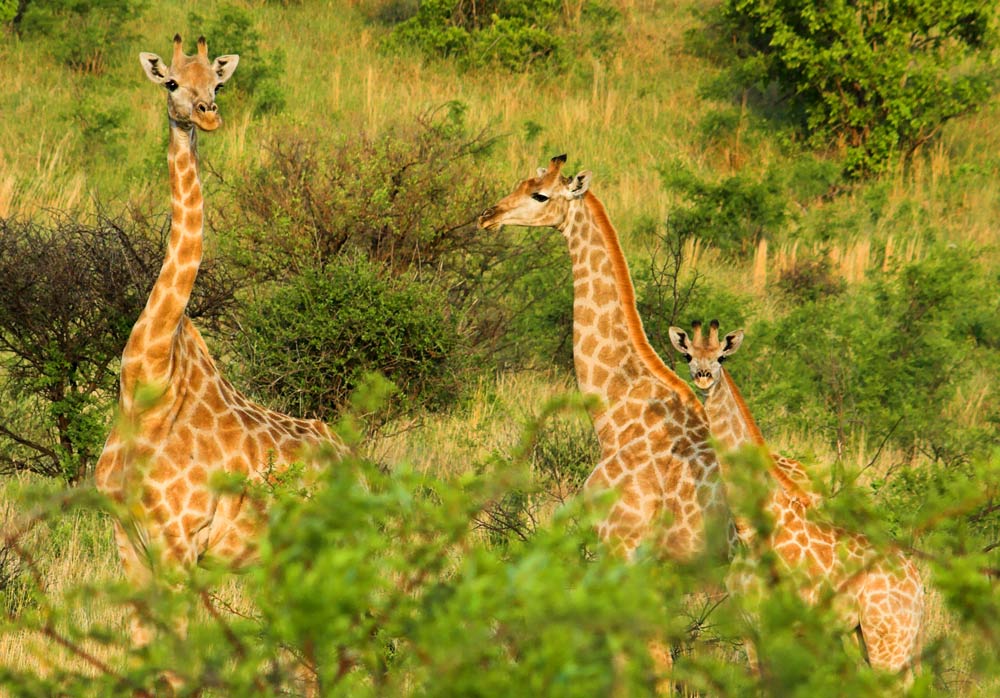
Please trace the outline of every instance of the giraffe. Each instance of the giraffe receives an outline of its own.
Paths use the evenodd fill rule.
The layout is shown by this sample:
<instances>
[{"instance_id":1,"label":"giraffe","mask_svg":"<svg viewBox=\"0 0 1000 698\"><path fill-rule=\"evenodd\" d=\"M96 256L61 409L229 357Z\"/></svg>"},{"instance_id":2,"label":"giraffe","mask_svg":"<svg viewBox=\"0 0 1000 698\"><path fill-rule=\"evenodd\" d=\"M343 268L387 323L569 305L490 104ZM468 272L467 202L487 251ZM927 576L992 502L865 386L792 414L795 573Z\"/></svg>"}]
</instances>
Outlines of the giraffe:
<instances>
[{"instance_id":1,"label":"giraffe","mask_svg":"<svg viewBox=\"0 0 1000 698\"><path fill-rule=\"evenodd\" d=\"M172 202L170 239L163 264L147 301L131 331L121 361L119 415L96 466L95 483L100 491L123 507L125 514L114 523L114 536L127 580L140 587L150 581L155 567L188 570L209 559L238 568L253 559L262 523L259 500L251 496L220 492L209 483L217 473L238 474L259 482L297 461L310 461L322 450L340 454L344 448L324 422L292 418L252 403L221 376L200 334L185 313L203 254L203 200L196 148L197 130L214 131L221 123L214 96L238 67L238 55L223 55L210 62L204 37L198 38L196 55L185 56L180 35L175 35L171 66L154 53L140 53L140 62L149 80L165 88L169 126L168 168ZM142 647L151 641L150 633L136 616L131 621L132 644ZM184 634L185 622L178 621L178 632Z\"/></svg>"},{"instance_id":2,"label":"giraffe","mask_svg":"<svg viewBox=\"0 0 1000 698\"><path fill-rule=\"evenodd\" d=\"M560 173L567 156L559 155L533 177L520 182L512 193L480 215L479 226L490 231L505 225L558 228L569 245L574 280L573 339L575 372L581 393L600 396L601 404L591 415L601 448L601 459L585 483L585 490L615 489L619 497L597 529L601 537L629 558L652 530L658 518L667 513L672 519L656 541L668 555L684 560L703 548L707 518L725 512L718 462L709 441L709 426L704 410L691 388L663 363L649 344L635 305L635 292L618 238L602 203L589 189L592 174L586 170L569 179Z\"/></svg>"},{"instance_id":3,"label":"giraffe","mask_svg":"<svg viewBox=\"0 0 1000 698\"><path fill-rule=\"evenodd\" d=\"M897 548L880 554L866 537L810 518L808 511L819 499L807 489L809 480L798 463L773 454L768 472L774 481L762 505L775 524L767 541L758 541L752 525L737 515L736 528L747 549L734 562L726 583L731 592L748 595L760 586L755 558L768 546L787 567L802 575L799 591L806 603L815 604L830 593L843 630L862 640L869 664L880 671L905 672L908 683L917 665L924 608L924 589L918 570L911 560ZM747 444L764 446L764 439L739 390L722 363L740 348L744 335L741 329L718 339L719 321L712 320L707 341L702 338L700 322L693 323L693 337L675 326L668 329L672 344L688 361L693 383L707 394L704 407L721 451L731 451ZM748 657L756 670L759 666L751 643L747 644ZM727 480L728 463L722 458L723 478Z\"/></svg>"},{"instance_id":4,"label":"giraffe","mask_svg":"<svg viewBox=\"0 0 1000 698\"><path fill-rule=\"evenodd\" d=\"M649 343L635 305L635 293L619 240L602 203L589 189L592 174L586 170L569 179L560 173L567 156L559 155L533 177L520 182L512 193L481 214L478 227L492 231L504 225L557 228L566 240L572 262L574 284L573 339L575 373L581 394L598 396L601 404L590 413L602 456L585 483L585 491L615 490L617 498L597 528L599 536L616 552L631 560L639 544L647 540L669 557L685 560L705 549L707 524L712 520L724 524L728 518L716 455L709 443L710 434L704 409L691 389L661 361ZM669 649L659 640L650 642L649 650L659 677L656 690L661 693L672 692L669 674L672 663Z\"/></svg>"}]
</instances>

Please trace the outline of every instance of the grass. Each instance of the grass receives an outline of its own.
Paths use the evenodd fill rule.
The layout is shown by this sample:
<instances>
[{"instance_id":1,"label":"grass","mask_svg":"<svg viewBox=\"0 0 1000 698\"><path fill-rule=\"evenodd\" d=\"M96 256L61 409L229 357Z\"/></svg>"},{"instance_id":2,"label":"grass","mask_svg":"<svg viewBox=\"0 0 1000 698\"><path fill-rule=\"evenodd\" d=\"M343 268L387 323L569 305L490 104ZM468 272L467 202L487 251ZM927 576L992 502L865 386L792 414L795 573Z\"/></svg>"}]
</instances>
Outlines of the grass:
<instances>
[{"instance_id":1,"label":"grass","mask_svg":"<svg viewBox=\"0 0 1000 698\"><path fill-rule=\"evenodd\" d=\"M567 151L570 170L593 169L595 189L617 225L633 270L647 263L648 248L637 232L647 220L663 221L684 200L662 186L658 169L676 164L711 182L742 172L757 177L796 166L801 155L767 137L748 137L742 130L717 140L704 136L701 125L708 115L741 107L703 97L700 90L718 69L686 50L685 34L698 28L692 1L614 0L622 15L623 45L604 59L580 50L566 73L457 72L451 65L408 54L387 56L378 46L386 29L366 22L354 3L334 3L319 10L311 3L236 3L250 10L263 37L261 51L285 51L284 112L257 117L227 96L220 100L226 126L200 141L205 163L223 179L263 160L267 142L293 130L335 139L386 132L399 121L454 100L465 104L468 125L503 135L488 164L503 189L530 174L553 155ZM188 3L168 2L147 13L133 28L138 40L125 42L103 77L65 71L46 53L44 43L7 36L0 43L0 69L5 81L0 110L0 216L44 216L49 211L92 208L96 200L156 202L161 211L167 208L163 98L141 73L135 56L140 49L170 56L170 38L176 30L191 38L199 29L187 26ZM851 285L898 264L921 259L934 240L978 247L987 270L1000 269L997 247L1000 195L995 184L1000 171L1000 99L979 112L950 123L934 146L883 178L832 197L801 196L791 206L792 227L765 238L748 259L729 261L695 238L685 248L686 268L752 295L758 316L774 310L773 283L802 257L829 256L834 274ZM572 377L556 371L493 375L468 388L458 409L392 427L367 446L374 459L450 474L468 472L494 452L510 452L535 406L572 388ZM105 517L75 510L38 529L29 541L53 598L60 598L85 578L95 583L118 579L118 566ZM776 450L804 458L823 479L825 465L838 459L870 480L903 457L880 450L861 433L839 454L816 434L769 434ZM72 666L76 661L36 634L0 633L0 657L7 666ZM984 421L993 395L986 370L966 382L954 406L970 424ZM969 674L958 626L934 596L930 634L954 642L956 677ZM110 605L80 599L65 623L122 627L122 612ZM22 495L31 477L0 480L0 520L9 522L22 511ZM122 119L110 134L86 130L81 106ZM205 180L208 209L230 205L223 182L210 174ZM199 2L198 12L210 16L223 2ZM239 603L239 580L222 592ZM567 15L579 14L579 2L566 2ZM988 686L959 686L970 696ZM212 54L229 51L208 39Z\"/></svg>"}]
</instances>

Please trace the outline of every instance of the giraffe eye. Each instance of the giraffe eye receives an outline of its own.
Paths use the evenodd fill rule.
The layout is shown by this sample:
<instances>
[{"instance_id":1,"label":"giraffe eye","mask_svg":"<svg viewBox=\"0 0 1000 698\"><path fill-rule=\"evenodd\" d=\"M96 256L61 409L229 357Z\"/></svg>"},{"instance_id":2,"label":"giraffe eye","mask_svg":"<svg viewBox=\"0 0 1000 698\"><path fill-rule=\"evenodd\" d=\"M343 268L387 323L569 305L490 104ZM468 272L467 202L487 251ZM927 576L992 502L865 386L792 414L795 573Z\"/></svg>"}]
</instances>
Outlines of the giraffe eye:
<instances>
[{"instance_id":1,"label":"giraffe eye","mask_svg":"<svg viewBox=\"0 0 1000 698\"><path fill-rule=\"evenodd\" d=\"M544 202L548 201L550 197L540 193L536 192L536 193L531 194L531 198L539 202Z\"/></svg>"},{"instance_id":2,"label":"giraffe eye","mask_svg":"<svg viewBox=\"0 0 1000 698\"><path fill-rule=\"evenodd\" d=\"M164 86L171 92L175 91L178 87L178 83L175 80L171 79L164 82Z\"/></svg>"},{"instance_id":3,"label":"giraffe eye","mask_svg":"<svg viewBox=\"0 0 1000 698\"><path fill-rule=\"evenodd\" d=\"M717 361L718 361L719 364L721 364L725 361L727 357L725 356L720 356Z\"/></svg>"},{"instance_id":4,"label":"giraffe eye","mask_svg":"<svg viewBox=\"0 0 1000 698\"><path fill-rule=\"evenodd\" d=\"M683 357L686 363L687 361L689 364L692 358L690 354L683 354Z\"/></svg>"},{"instance_id":5,"label":"giraffe eye","mask_svg":"<svg viewBox=\"0 0 1000 698\"><path fill-rule=\"evenodd\" d=\"M223 89L224 85L225 84L221 83L217 85L216 85L214 90L215 94L218 94Z\"/></svg>"}]
</instances>

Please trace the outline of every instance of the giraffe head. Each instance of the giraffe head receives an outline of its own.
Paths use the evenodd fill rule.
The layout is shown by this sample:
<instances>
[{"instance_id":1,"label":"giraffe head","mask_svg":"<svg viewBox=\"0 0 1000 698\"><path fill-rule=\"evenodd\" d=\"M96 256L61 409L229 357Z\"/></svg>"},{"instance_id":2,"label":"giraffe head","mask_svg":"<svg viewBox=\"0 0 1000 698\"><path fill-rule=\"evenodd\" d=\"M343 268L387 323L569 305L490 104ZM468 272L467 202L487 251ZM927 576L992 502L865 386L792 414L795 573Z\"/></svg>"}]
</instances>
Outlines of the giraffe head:
<instances>
[{"instance_id":1,"label":"giraffe head","mask_svg":"<svg viewBox=\"0 0 1000 698\"><path fill-rule=\"evenodd\" d=\"M165 86L167 92L168 115L176 123L183 126L194 125L205 131L215 130L221 123L215 100L216 93L232 75L239 62L239 55L225 55L217 57L213 62L209 62L205 37L198 38L196 54L191 56L184 55L180 34L174 36L172 63L169 68L158 55L151 53L140 53L140 61L146 74L152 82Z\"/></svg>"},{"instance_id":2,"label":"giraffe head","mask_svg":"<svg viewBox=\"0 0 1000 698\"><path fill-rule=\"evenodd\" d=\"M582 198L588 190L591 178L591 171L583 171L571 178L564 177L560 171L566 161L566 155L560 155L551 159L548 168L539 168L535 177L521 181L510 194L480 215L478 222L480 228L495 229L504 225L515 225L535 227L560 227L566 219L570 201Z\"/></svg>"},{"instance_id":3,"label":"giraffe head","mask_svg":"<svg viewBox=\"0 0 1000 698\"><path fill-rule=\"evenodd\" d=\"M669 327L669 334L673 347L683 355L688 364L692 380L699 389L706 392L715 386L720 379L723 361L738 350L743 340L744 334L743 329L728 333L721 342L718 337L719 321L711 320L708 339L703 339L700 321L692 322L692 335L677 327Z\"/></svg>"}]
</instances>

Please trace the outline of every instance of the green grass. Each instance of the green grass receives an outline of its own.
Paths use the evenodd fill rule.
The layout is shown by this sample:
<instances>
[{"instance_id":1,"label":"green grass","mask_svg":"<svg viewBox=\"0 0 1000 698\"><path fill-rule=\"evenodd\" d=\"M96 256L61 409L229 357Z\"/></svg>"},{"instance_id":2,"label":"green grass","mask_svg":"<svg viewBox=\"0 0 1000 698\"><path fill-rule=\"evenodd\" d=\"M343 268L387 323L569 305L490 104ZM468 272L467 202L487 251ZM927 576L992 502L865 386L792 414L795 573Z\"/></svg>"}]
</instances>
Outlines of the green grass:
<instances>
[{"instance_id":1,"label":"green grass","mask_svg":"<svg viewBox=\"0 0 1000 698\"><path fill-rule=\"evenodd\" d=\"M285 51L285 111L259 117L221 97L224 128L200 140L205 179L208 214L230 204L224 181L266 160L265 144L292 131L334 140L388 131L396 123L456 99L465 105L468 125L503 135L488 165L496 182L505 190L559 153L568 152L570 170L593 169L593 190L606 204L634 271L648 263L648 241L636 232L646 220L662 221L683 198L662 186L659 168L683 166L707 181L719 181L740 171L757 178L770 171L788 172L787 191L801 191L794 175L807 157L761 134L707 139L700 126L707 115L740 107L701 96L701 89L718 69L685 49L685 32L698 30L692 1L615 0L623 15L624 43L606 62L582 52L564 73L459 72L446 62L428 62L416 55L386 55L378 49L385 28L367 23L353 3L236 3L250 10L264 38L261 49ZM142 74L136 55L147 50L169 58L174 31L194 39L200 29L186 25L190 3L166 2L149 9L133 29L140 38L121 48L105 76L79 75L62 68L47 55L44 43L7 36L0 43L0 115L0 216L44 216L50 211L93 207L94 201L151 203L164 212L168 207L163 96ZM687 263L712 282L751 295L754 321L782 311L772 286L782 268L805 254L829 254L836 274L855 284L879 267L877 252L890 240L898 260L920 259L933 241L976 246L987 273L995 278L1000 268L997 227L1000 216L1000 100L995 99L982 112L956 120L911 164L829 200L817 196L793 195L792 225L753 258L728 260L702 245ZM366 448L375 459L453 474L466 472L492 452L512 450L524 421L544 399L571 389L572 377L553 371L493 376L471 386L454 411L390 426ZM56 599L85 577L95 582L117 579L118 569L106 518L74 511L31 538L32 549ZM876 462L863 476L872 480L903 458L860 435L842 453L814 434L768 434L777 450L806 457L820 474L837 457L851 470ZM1 663L24 668L46 656L49 668L80 663L37 635L0 633ZM990 372L970 378L955 406L967 423L987 426ZM958 626L934 596L929 634L952 642L957 678L968 676L964 639L956 634ZM0 523L26 513L21 501L28 477L0 480ZM123 624L121 611L98 601L74 609L71 622ZM120 125L110 134L87 132L84 108L120 116ZM994 683L958 687L963 696L990 690ZM199 2L197 12L210 17L223 3ZM239 603L239 581L223 592ZM212 55L229 51L207 37Z\"/></svg>"}]
</instances>

